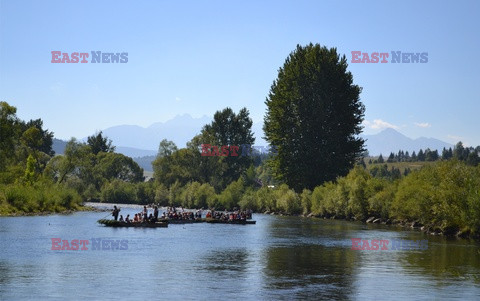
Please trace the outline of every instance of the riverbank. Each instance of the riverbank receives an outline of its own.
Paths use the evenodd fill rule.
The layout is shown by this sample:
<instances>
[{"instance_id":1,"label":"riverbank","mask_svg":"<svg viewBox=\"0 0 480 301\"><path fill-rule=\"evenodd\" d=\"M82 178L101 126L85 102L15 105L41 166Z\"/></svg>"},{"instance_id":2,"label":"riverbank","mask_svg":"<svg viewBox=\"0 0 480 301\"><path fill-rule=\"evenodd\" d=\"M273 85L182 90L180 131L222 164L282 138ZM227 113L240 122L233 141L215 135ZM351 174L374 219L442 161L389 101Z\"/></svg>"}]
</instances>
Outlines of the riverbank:
<instances>
[{"instance_id":1,"label":"riverbank","mask_svg":"<svg viewBox=\"0 0 480 301\"><path fill-rule=\"evenodd\" d=\"M88 211L89 212L102 212L111 211L106 209L101 209L90 206L85 205L84 207L83 205L79 207L74 209L69 209L57 211L51 211L29 212L23 212L19 211L8 213L1 213L0 211L0 217L11 217L32 216L44 216L56 214L65 215L69 215L78 212Z\"/></svg>"},{"instance_id":2,"label":"riverbank","mask_svg":"<svg viewBox=\"0 0 480 301\"><path fill-rule=\"evenodd\" d=\"M384 225L398 228L414 230L418 231L434 236L444 236L450 238L472 239L475 240L480 241L480 235L477 233L473 233L467 229L460 230L452 228L447 228L446 230L442 230L441 228L430 225L424 225L418 221L413 221L392 219L385 219L378 217L374 217L372 216L365 220L359 221L365 224L373 224ZM329 217L325 216L316 215L312 213L299 215L293 215L281 213L267 211L263 214L293 216L298 216L306 218L329 220L341 220L349 222L359 222L354 218L349 219L345 218L338 218L334 216Z\"/></svg>"}]
</instances>

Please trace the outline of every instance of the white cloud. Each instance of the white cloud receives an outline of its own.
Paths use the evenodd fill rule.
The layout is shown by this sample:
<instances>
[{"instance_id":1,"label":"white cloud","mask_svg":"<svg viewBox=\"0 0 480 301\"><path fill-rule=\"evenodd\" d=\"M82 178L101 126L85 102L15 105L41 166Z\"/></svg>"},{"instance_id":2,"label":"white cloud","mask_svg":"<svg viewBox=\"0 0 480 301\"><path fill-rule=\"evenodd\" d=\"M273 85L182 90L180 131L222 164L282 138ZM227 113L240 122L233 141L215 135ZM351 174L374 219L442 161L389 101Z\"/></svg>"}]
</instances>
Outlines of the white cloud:
<instances>
[{"instance_id":1,"label":"white cloud","mask_svg":"<svg viewBox=\"0 0 480 301\"><path fill-rule=\"evenodd\" d=\"M363 125L366 127L373 129L379 130L387 128L399 129L399 126L392 124L388 122L384 121L380 119L376 119L372 122L368 121L369 120L364 120Z\"/></svg>"},{"instance_id":2,"label":"white cloud","mask_svg":"<svg viewBox=\"0 0 480 301\"><path fill-rule=\"evenodd\" d=\"M425 128L427 128L432 127L430 126L432 125L427 122L420 123L416 122L414 122L414 125L418 127Z\"/></svg>"},{"instance_id":3,"label":"white cloud","mask_svg":"<svg viewBox=\"0 0 480 301\"><path fill-rule=\"evenodd\" d=\"M176 97L175 99L178 103L179 101L180 103L181 99L180 97Z\"/></svg>"}]
</instances>

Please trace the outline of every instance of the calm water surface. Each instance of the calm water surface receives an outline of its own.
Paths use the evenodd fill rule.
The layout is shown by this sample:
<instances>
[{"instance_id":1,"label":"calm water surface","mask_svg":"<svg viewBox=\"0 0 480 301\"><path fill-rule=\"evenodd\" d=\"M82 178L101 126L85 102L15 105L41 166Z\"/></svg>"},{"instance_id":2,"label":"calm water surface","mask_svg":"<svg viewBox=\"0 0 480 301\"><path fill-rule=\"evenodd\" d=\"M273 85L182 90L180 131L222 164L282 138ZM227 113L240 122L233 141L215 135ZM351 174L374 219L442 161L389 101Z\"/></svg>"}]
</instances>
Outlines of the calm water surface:
<instances>
[{"instance_id":1,"label":"calm water surface","mask_svg":"<svg viewBox=\"0 0 480 301\"><path fill-rule=\"evenodd\" d=\"M37 299L79 300L87 298L95 300L142 299L226 300L231 299L269 299L404 300L438 300L447 299L478 300L480 296L480 244L465 240L447 240L441 237L428 236L416 231L404 231L391 227L348 222L255 214L256 225L188 224L153 229L109 228L96 224L97 220L106 216L106 212L81 212L76 214L29 217L0 217L0 300ZM428 239L428 249L421 251L351 251L351 239L355 237L366 239ZM90 244L88 251L51 251L53 237L71 240L99 238L129 241L127 250L92 251ZM140 212L140 207L122 207L122 214Z\"/></svg>"}]
</instances>

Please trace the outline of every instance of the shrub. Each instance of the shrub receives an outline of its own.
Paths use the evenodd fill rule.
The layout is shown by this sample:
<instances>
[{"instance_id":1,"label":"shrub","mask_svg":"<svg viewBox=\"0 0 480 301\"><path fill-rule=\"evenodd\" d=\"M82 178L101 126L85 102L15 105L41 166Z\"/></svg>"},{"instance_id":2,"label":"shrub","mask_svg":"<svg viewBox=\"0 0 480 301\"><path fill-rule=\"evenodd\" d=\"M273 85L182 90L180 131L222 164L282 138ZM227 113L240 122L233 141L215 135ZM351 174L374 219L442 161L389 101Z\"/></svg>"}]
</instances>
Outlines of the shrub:
<instances>
[{"instance_id":1,"label":"shrub","mask_svg":"<svg viewBox=\"0 0 480 301\"><path fill-rule=\"evenodd\" d=\"M119 180L114 180L111 182L106 184L102 187L101 194L101 202L118 203L132 203L136 202L135 187L133 184L129 183Z\"/></svg>"},{"instance_id":2,"label":"shrub","mask_svg":"<svg viewBox=\"0 0 480 301\"><path fill-rule=\"evenodd\" d=\"M289 214L299 214L301 211L301 205L300 200L297 194L293 190L289 189L286 184L282 184L275 192L275 194L277 201L277 208L284 213Z\"/></svg>"},{"instance_id":3,"label":"shrub","mask_svg":"<svg viewBox=\"0 0 480 301\"><path fill-rule=\"evenodd\" d=\"M301 194L300 199L301 205L303 209L303 214L308 214L310 211L311 213L312 201L312 191L308 190L309 189L304 189Z\"/></svg>"},{"instance_id":4,"label":"shrub","mask_svg":"<svg viewBox=\"0 0 480 301\"><path fill-rule=\"evenodd\" d=\"M247 190L243 195L238 205L239 205L241 209L250 209L256 212L258 209L258 204L256 198L256 194L254 190L252 189L247 189Z\"/></svg>"},{"instance_id":5,"label":"shrub","mask_svg":"<svg viewBox=\"0 0 480 301\"><path fill-rule=\"evenodd\" d=\"M244 189L243 179L239 178L238 180L231 183L221 192L218 198L219 202L220 209L232 210L233 208L237 206L240 201L241 200Z\"/></svg>"},{"instance_id":6,"label":"shrub","mask_svg":"<svg viewBox=\"0 0 480 301\"><path fill-rule=\"evenodd\" d=\"M276 199L274 193L274 189L266 187L263 187L256 191L256 193L257 209L260 210L273 211L277 210L276 201Z\"/></svg>"}]
</instances>

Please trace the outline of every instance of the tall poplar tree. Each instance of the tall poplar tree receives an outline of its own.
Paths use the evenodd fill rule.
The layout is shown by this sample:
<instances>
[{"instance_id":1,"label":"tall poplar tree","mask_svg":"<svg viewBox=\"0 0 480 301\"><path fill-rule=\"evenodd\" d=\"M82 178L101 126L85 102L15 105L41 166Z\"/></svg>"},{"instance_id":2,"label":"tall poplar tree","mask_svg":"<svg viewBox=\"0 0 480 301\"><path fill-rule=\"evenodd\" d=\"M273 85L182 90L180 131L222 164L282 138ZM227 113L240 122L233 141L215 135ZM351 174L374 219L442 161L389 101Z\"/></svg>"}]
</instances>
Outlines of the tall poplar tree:
<instances>
[{"instance_id":1,"label":"tall poplar tree","mask_svg":"<svg viewBox=\"0 0 480 301\"><path fill-rule=\"evenodd\" d=\"M311 189L327 181L335 180L339 176L345 176L364 151L364 140L358 136L361 132L365 108L360 99L361 88L353 83L353 76L347 69L347 60L345 56L340 57L335 48L328 49L317 44L310 44L304 47L299 45L288 57L278 73L278 77L274 82L266 100L267 110L264 120L264 131L268 142L277 148L278 153L270 162L276 177L286 183L297 191L307 188Z\"/></svg>"}]
</instances>

